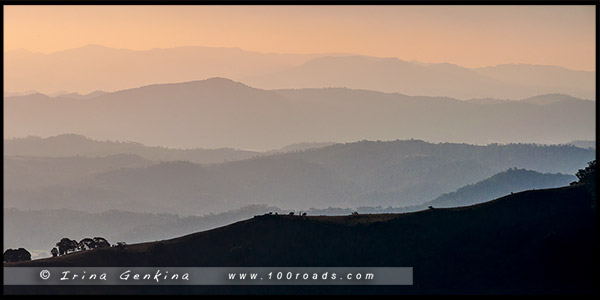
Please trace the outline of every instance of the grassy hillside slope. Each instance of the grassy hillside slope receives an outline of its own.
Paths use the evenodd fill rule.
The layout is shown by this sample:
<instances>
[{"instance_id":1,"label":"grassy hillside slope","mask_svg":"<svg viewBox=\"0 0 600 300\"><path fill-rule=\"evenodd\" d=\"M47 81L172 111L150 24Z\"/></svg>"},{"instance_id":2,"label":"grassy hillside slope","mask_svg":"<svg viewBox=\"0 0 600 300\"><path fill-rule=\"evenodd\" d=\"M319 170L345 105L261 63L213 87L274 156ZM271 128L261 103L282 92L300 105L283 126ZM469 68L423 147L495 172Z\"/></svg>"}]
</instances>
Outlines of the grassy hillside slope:
<instances>
[{"instance_id":1,"label":"grassy hillside slope","mask_svg":"<svg viewBox=\"0 0 600 300\"><path fill-rule=\"evenodd\" d=\"M528 191L506 196L490 202L462 208L436 209L404 214L341 216L260 216L216 229L158 242L129 245L121 249L115 248L86 251L55 258L5 265L10 266L203 266L207 267L244 266L278 267L291 266L355 266L372 267L385 266L414 267L414 286L394 287L352 287L343 291L391 293L539 293L594 293L597 257L595 211L592 207L592 199L584 185L560 188ZM295 287L283 290L264 287L263 291L282 292L299 291L325 293L341 293L341 288L316 287ZM198 287L175 290L181 292L212 291L210 287ZM216 289L233 292L240 287L220 287ZM257 291L257 286L248 290Z\"/></svg>"}]
</instances>

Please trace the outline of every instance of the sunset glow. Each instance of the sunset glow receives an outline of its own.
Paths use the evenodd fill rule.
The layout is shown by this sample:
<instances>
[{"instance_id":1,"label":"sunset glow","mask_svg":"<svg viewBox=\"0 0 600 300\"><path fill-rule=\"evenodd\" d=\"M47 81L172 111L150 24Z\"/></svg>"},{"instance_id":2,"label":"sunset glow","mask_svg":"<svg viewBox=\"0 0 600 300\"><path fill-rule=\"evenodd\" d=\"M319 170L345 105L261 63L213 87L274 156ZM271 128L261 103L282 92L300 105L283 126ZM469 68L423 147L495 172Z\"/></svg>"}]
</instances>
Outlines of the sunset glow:
<instances>
[{"instance_id":1,"label":"sunset glow","mask_svg":"<svg viewBox=\"0 0 600 300\"><path fill-rule=\"evenodd\" d=\"M595 6L589 6L181 6L4 6L4 51L23 49L36 52L48 53L95 44L113 48L140 50L188 46L237 47L250 51L284 53L348 53L426 62L448 62L471 68L508 63L555 65L577 70L595 71Z\"/></svg>"}]
</instances>

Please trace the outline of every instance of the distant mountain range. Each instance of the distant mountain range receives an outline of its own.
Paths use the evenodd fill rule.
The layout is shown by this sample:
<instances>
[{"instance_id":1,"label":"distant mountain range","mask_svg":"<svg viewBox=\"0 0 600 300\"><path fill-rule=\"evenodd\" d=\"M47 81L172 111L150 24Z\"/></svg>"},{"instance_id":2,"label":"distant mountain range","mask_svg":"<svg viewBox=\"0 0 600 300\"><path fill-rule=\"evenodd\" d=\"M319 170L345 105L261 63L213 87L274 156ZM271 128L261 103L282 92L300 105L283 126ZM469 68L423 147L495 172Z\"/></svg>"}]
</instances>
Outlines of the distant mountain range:
<instances>
[{"instance_id":1,"label":"distant mountain range","mask_svg":"<svg viewBox=\"0 0 600 300\"><path fill-rule=\"evenodd\" d=\"M521 142L530 143L565 143L575 140L595 140L595 102L558 94L552 94L516 101L501 100L493 101L464 101L441 97L415 97L362 90L337 89L261 90L223 78L213 78L207 80L173 84L161 84L103 94L85 99L77 99L61 96L54 98L39 94L4 98L5 137L52 136L67 133L75 133L101 140L135 140L148 145L158 145L175 148L216 148L229 147L254 151L265 151L304 141L325 142L345 142L361 140L389 140L419 138L434 142L461 142L477 144Z\"/></svg>"},{"instance_id":2,"label":"distant mountain range","mask_svg":"<svg viewBox=\"0 0 600 300\"><path fill-rule=\"evenodd\" d=\"M573 141L569 143L573 145L582 148L589 148L596 149L596 141L594 140L579 140L577 141Z\"/></svg>"},{"instance_id":3,"label":"distant mountain range","mask_svg":"<svg viewBox=\"0 0 600 300\"><path fill-rule=\"evenodd\" d=\"M46 93L64 90L86 94L96 90L113 91L161 82L179 82L211 77L228 77L240 79L249 74L257 75L281 70L287 67L297 65L324 54L299 55L295 54L267 54L242 50L238 48L204 47L182 47L141 51L125 49L115 49L97 45L89 45L83 47L46 54L31 52L23 49L5 52L4 60L5 76L5 90L15 92L34 90Z\"/></svg>"},{"instance_id":4,"label":"distant mountain range","mask_svg":"<svg viewBox=\"0 0 600 300\"><path fill-rule=\"evenodd\" d=\"M298 287L286 286L284 291L276 286L250 287L236 286L216 287L212 286L172 287L160 286L161 292L218 293L230 292L285 293L410 294L592 294L597 293L596 276L597 253L596 249L597 217L591 204L595 201L584 185L516 193L487 203L455 209L431 209L414 213L326 217L312 216L264 215L212 230L161 241L84 251L53 258L17 263L6 263L4 267L85 267L99 266L194 267L266 267L275 268L296 267L407 267L413 267L414 284L409 286L368 286L362 285L337 287L315 285ZM130 287L116 286L114 291L153 291L150 286ZM21 286L8 287L8 292L22 291ZM101 287L88 287L85 291L92 292ZM34 290L44 294L44 286Z\"/></svg>"},{"instance_id":5,"label":"distant mountain range","mask_svg":"<svg viewBox=\"0 0 600 300\"><path fill-rule=\"evenodd\" d=\"M63 134L45 138L31 136L26 138L4 139L4 156L31 156L51 158L77 156L92 157L99 157L124 154L129 154L138 156L147 160L155 161L170 161L183 160L201 164L216 163L250 158L261 154L260 152L239 150L229 148L213 149L178 149L155 146L146 146L142 144L134 142L100 141L91 139L81 135L71 134Z\"/></svg>"},{"instance_id":6,"label":"distant mountain range","mask_svg":"<svg viewBox=\"0 0 600 300\"><path fill-rule=\"evenodd\" d=\"M520 99L542 94L560 93L586 99L595 99L595 72L576 71L554 66L510 64L471 69L448 63L422 63L391 58L370 57L351 54L279 54L247 51L237 48L184 47L138 51L123 49L114 49L95 45L46 54L29 52L24 50L6 51L4 55L4 89L12 93L35 90L47 93L63 90L85 94L96 90L113 91L161 82L182 82L214 77L226 77L265 89L341 87L399 93L416 96L444 96L461 99L480 98L501 98Z\"/></svg>"},{"instance_id":7,"label":"distant mountain range","mask_svg":"<svg viewBox=\"0 0 600 300\"><path fill-rule=\"evenodd\" d=\"M463 187L451 193L444 194L429 202L426 202L423 207L432 206L436 208L447 207L459 207L482 203L509 194L534 189L540 189L566 186L577 179L574 175L541 173L529 170L521 169L509 169L477 183Z\"/></svg>"},{"instance_id":8,"label":"distant mountain range","mask_svg":"<svg viewBox=\"0 0 600 300\"><path fill-rule=\"evenodd\" d=\"M221 212L252 204L266 204L288 209L300 209L336 207L385 206L396 207L418 205L469 184L475 183L513 167L548 173L574 174L595 157L595 150L565 145L544 146L529 144L520 144L477 146L464 144L434 144L416 140L388 142L360 142L334 145L303 151L261 156L225 163L203 165L182 161L152 162L135 155L127 155L91 158L73 157L44 158L20 156L5 156L4 204L6 208L33 209L52 209L61 208L97 212L113 209L137 212L174 213L185 215L198 215Z\"/></svg>"},{"instance_id":9,"label":"distant mountain range","mask_svg":"<svg viewBox=\"0 0 600 300\"><path fill-rule=\"evenodd\" d=\"M212 149L185 149L169 148L158 146L146 146L140 143L128 141L124 142L118 141L100 141L91 139L81 135L73 134L62 134L45 138L34 136L20 138L4 139L4 146L5 164L8 155L18 159L25 157L36 157L50 161L50 158L66 158L74 156L93 158L105 158L112 156L133 155L153 162L166 161L187 161L200 164L220 163L251 158L257 156L308 150L333 145L333 142L305 142L292 144L284 147L263 152L240 150L228 148ZM58 162L62 160L52 160Z\"/></svg>"},{"instance_id":10,"label":"distant mountain range","mask_svg":"<svg viewBox=\"0 0 600 300\"><path fill-rule=\"evenodd\" d=\"M48 187L58 185L65 185L74 184L81 181L82 179L109 171L125 168L145 167L156 163L134 154L115 154L113 155L98 157L90 157L75 155L68 157L43 157L21 156L9 156L5 155L3 161L4 171L7 176L4 177L4 187L18 189L26 189Z\"/></svg>"},{"instance_id":11,"label":"distant mountain range","mask_svg":"<svg viewBox=\"0 0 600 300\"><path fill-rule=\"evenodd\" d=\"M302 151L312 149L320 148L328 146L335 144L334 142L302 142L298 143L295 143L284 147L280 149L267 151L263 153L269 154L273 154L283 152L289 152Z\"/></svg>"},{"instance_id":12,"label":"distant mountain range","mask_svg":"<svg viewBox=\"0 0 600 300\"><path fill-rule=\"evenodd\" d=\"M502 65L483 68L471 69L447 63L435 64L418 64L394 58L380 58L360 56L339 56L337 57L322 57L313 59L297 67L271 74L247 78L244 81L253 86L270 89L283 88L312 88L343 87L420 96L452 97L460 99L483 98L487 97L517 99L530 97L541 94L560 93L588 99L595 99L595 72L574 71L559 67L532 65Z\"/></svg>"}]
</instances>

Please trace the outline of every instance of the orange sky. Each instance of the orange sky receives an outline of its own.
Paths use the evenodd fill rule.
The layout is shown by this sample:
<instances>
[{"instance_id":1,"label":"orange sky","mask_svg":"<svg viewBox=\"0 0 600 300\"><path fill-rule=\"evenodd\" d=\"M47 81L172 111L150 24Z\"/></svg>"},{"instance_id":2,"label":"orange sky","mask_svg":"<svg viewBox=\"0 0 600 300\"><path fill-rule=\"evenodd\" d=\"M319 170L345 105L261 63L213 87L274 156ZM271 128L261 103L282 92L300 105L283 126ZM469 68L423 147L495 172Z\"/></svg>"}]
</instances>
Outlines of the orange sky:
<instances>
[{"instance_id":1,"label":"orange sky","mask_svg":"<svg viewBox=\"0 0 600 300\"><path fill-rule=\"evenodd\" d=\"M46 53L95 44L118 48L136 49L167 48L181 46L204 46L237 47L247 50L282 53L322 53L326 52L349 53L432 62L449 62L468 67L477 67L508 63L519 63L556 65L578 70L595 71L595 6L493 6L202 6L4 6L4 50L24 49Z\"/></svg>"}]
</instances>

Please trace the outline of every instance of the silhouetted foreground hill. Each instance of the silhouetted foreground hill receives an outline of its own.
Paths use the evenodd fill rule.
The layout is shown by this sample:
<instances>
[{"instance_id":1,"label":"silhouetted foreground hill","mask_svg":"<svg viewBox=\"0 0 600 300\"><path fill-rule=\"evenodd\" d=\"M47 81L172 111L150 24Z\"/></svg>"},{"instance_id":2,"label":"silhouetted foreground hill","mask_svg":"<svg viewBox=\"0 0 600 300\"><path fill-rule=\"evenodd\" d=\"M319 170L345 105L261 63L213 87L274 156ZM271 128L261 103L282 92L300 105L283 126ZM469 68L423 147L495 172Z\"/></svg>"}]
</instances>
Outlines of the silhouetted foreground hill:
<instances>
[{"instance_id":1,"label":"silhouetted foreground hill","mask_svg":"<svg viewBox=\"0 0 600 300\"><path fill-rule=\"evenodd\" d=\"M314 216L261 216L216 229L159 242L130 245L123 249L111 248L81 252L60 257L5 265L10 266L216 266L260 266L265 267L306 266L359 266L368 267L387 266L414 267L414 286L368 287L278 287L246 288L246 291L272 293L309 292L330 293L484 293L583 294L596 293L595 281L597 260L595 216L591 196L583 185L559 188L522 192L482 204L461 208L429 210L405 214L367 215L326 217ZM243 287L172 287L170 292L239 292ZM169 290L161 287L161 293Z\"/></svg>"}]
</instances>

